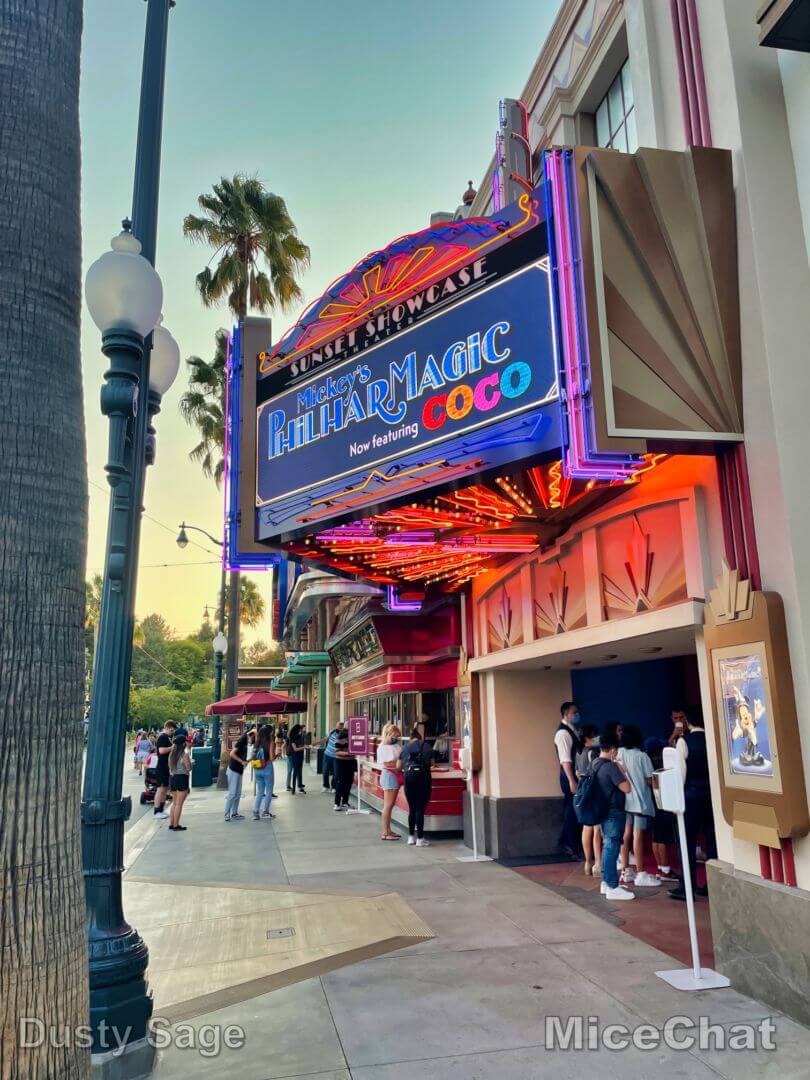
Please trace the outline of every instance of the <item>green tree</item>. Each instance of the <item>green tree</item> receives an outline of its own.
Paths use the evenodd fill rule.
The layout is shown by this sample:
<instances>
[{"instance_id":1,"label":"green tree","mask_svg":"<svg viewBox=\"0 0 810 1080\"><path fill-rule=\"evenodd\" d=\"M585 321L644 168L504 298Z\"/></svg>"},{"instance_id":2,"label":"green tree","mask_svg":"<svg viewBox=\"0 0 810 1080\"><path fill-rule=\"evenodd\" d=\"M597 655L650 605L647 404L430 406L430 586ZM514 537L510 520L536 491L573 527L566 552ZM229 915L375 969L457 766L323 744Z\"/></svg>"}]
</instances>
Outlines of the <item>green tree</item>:
<instances>
[{"instance_id":1,"label":"green tree","mask_svg":"<svg viewBox=\"0 0 810 1080\"><path fill-rule=\"evenodd\" d=\"M75 1031L88 1022L87 938L79 810L82 778L84 679L84 566L87 532L87 484L79 337L81 284L79 80L82 0L0 0L0 395L0 449L6 480L0 487L0 618L3 664L0 686L0 744L4 817L0 833L0 952L2 956L2 991L0 995L0 1071L3 1076L81 1080L89 1073L89 1053L74 1039L26 1047L19 1036L19 1017L38 1017L48 1031Z\"/></svg>"},{"instance_id":2,"label":"green tree","mask_svg":"<svg viewBox=\"0 0 810 1080\"><path fill-rule=\"evenodd\" d=\"M249 667L283 666L285 662L285 655L283 647L279 642L272 642L268 644L261 640L256 640L243 652L242 663Z\"/></svg>"},{"instance_id":3,"label":"green tree","mask_svg":"<svg viewBox=\"0 0 810 1080\"><path fill-rule=\"evenodd\" d=\"M166 686L137 688L131 692L129 702L129 728L143 727L148 728L152 727L159 728L169 719L179 723L183 722L190 716L203 716L207 705L213 701L213 679L203 679L184 690L178 690Z\"/></svg>"},{"instance_id":4,"label":"green tree","mask_svg":"<svg viewBox=\"0 0 810 1080\"><path fill-rule=\"evenodd\" d=\"M201 644L209 647L215 636L216 632L210 618L205 617L198 631L194 636L194 640L198 641Z\"/></svg>"},{"instance_id":5,"label":"green tree","mask_svg":"<svg viewBox=\"0 0 810 1080\"><path fill-rule=\"evenodd\" d=\"M199 195L198 202L202 215L188 214L182 227L187 238L211 246L218 261L213 270L208 266L197 275L196 282L204 305L211 306L225 299L236 318L244 318L252 307L263 314L280 306L282 311L303 298L297 278L309 264L310 249L300 240L283 198L266 190L257 178L235 175L233 179L223 178L213 186L213 193Z\"/></svg>"},{"instance_id":6,"label":"green tree","mask_svg":"<svg viewBox=\"0 0 810 1080\"><path fill-rule=\"evenodd\" d=\"M189 457L200 464L205 476L214 480L220 486L224 470L224 414L227 344L228 336L225 330L219 329L215 335L215 351L211 362L195 355L185 360L189 370L189 388L181 397L179 407L185 421L196 429L201 439L189 453Z\"/></svg>"},{"instance_id":7,"label":"green tree","mask_svg":"<svg viewBox=\"0 0 810 1080\"><path fill-rule=\"evenodd\" d=\"M206 679L194 684L182 694L182 704L185 715L203 716L207 705L214 701L214 688L213 679Z\"/></svg>"},{"instance_id":8,"label":"green tree","mask_svg":"<svg viewBox=\"0 0 810 1080\"><path fill-rule=\"evenodd\" d=\"M180 721L182 710L182 693L166 686L141 687L130 694L129 714L131 725L135 725L158 730L169 720Z\"/></svg>"},{"instance_id":9,"label":"green tree","mask_svg":"<svg viewBox=\"0 0 810 1080\"><path fill-rule=\"evenodd\" d=\"M154 687L171 685L173 681L173 673L168 661L168 645L174 638L173 631L165 619L158 614L154 613L145 617L136 627L133 637L132 676L134 683L137 687Z\"/></svg>"},{"instance_id":10,"label":"green tree","mask_svg":"<svg viewBox=\"0 0 810 1080\"><path fill-rule=\"evenodd\" d=\"M189 639L168 642L166 649L166 667L172 672L171 685L178 690L186 690L203 679L209 666L209 651L200 643Z\"/></svg>"}]
</instances>

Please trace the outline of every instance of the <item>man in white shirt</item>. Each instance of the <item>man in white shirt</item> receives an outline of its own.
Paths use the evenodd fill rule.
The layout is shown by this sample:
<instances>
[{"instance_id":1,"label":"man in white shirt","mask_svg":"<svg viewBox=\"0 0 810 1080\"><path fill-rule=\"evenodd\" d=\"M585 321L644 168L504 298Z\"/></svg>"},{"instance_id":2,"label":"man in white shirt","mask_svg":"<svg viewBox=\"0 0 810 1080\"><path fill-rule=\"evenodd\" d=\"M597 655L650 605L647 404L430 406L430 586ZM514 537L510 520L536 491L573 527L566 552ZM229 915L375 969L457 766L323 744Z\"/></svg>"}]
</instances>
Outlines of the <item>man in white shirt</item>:
<instances>
[{"instance_id":1,"label":"man in white shirt","mask_svg":"<svg viewBox=\"0 0 810 1080\"><path fill-rule=\"evenodd\" d=\"M561 722L553 738L560 768L560 786L563 797L563 818L559 841L559 848L562 853L570 857L579 857L581 850L581 828L577 820L573 805L573 799L577 789L577 780L574 765L575 757L581 746L577 728L580 718L577 704L569 701L561 704Z\"/></svg>"}]
</instances>

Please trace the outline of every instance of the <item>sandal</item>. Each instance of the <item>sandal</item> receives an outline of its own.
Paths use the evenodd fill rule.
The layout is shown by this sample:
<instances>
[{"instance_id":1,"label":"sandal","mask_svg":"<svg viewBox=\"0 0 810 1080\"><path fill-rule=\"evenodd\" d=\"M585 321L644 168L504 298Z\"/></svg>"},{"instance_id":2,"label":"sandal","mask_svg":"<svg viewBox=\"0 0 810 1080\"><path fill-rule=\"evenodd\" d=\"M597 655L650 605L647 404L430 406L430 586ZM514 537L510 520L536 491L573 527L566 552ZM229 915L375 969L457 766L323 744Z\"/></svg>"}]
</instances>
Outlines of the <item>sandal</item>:
<instances>
[{"instance_id":1,"label":"sandal","mask_svg":"<svg viewBox=\"0 0 810 1080\"><path fill-rule=\"evenodd\" d=\"M387 835L382 835L380 840L387 841L399 841L401 837L397 834L389 834Z\"/></svg>"}]
</instances>

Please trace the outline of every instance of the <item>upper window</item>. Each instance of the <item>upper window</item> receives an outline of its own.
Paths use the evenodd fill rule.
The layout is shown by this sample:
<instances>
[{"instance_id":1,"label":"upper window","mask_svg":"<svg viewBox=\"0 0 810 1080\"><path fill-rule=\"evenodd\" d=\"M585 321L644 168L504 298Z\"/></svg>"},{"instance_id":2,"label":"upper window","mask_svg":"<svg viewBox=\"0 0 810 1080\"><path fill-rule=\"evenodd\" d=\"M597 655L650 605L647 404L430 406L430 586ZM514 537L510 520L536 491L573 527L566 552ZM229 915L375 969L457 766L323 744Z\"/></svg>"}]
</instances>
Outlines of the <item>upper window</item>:
<instances>
[{"instance_id":1,"label":"upper window","mask_svg":"<svg viewBox=\"0 0 810 1080\"><path fill-rule=\"evenodd\" d=\"M634 103L629 66L629 60L625 62L595 112L597 146L615 149L624 152L634 152L638 147Z\"/></svg>"}]
</instances>

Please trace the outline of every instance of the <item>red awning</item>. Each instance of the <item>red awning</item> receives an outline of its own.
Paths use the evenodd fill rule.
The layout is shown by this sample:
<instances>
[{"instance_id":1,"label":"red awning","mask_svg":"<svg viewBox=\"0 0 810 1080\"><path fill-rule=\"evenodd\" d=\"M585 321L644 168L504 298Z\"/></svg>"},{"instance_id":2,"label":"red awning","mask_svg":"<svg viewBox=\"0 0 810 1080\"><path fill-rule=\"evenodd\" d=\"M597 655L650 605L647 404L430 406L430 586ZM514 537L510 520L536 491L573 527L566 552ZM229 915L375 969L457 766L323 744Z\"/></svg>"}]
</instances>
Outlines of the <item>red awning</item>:
<instances>
[{"instance_id":1,"label":"red awning","mask_svg":"<svg viewBox=\"0 0 810 1080\"><path fill-rule=\"evenodd\" d=\"M208 705L205 710L206 715L280 714L305 712L307 708L307 702L291 698L286 695L266 690L253 690L241 692L233 696Z\"/></svg>"}]
</instances>

